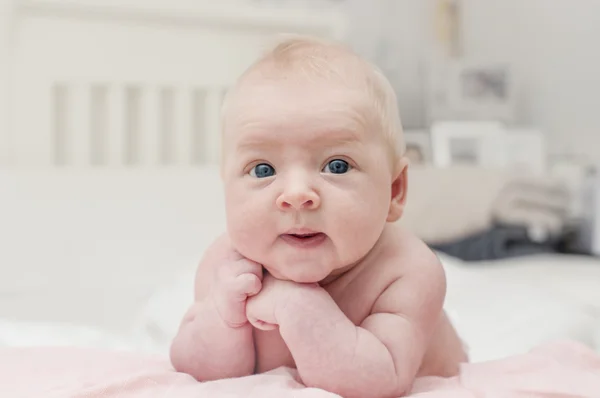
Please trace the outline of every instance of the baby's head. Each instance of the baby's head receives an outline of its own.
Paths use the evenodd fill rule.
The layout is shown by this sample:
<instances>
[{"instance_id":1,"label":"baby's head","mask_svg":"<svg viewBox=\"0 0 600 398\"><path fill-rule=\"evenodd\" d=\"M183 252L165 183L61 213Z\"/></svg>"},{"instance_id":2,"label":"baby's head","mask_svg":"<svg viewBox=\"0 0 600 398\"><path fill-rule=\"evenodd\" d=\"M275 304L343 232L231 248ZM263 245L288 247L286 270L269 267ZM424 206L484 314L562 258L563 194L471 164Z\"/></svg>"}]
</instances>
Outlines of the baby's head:
<instances>
[{"instance_id":1,"label":"baby's head","mask_svg":"<svg viewBox=\"0 0 600 398\"><path fill-rule=\"evenodd\" d=\"M348 269L365 257L375 246L387 222L396 221L402 214L406 196L406 164L401 125L394 91L379 70L341 45L308 38L294 38L282 42L247 70L228 94L223 105L222 172L225 190L228 232L234 247L244 256L262 264L275 277L301 282L317 282Z\"/></svg>"}]
</instances>

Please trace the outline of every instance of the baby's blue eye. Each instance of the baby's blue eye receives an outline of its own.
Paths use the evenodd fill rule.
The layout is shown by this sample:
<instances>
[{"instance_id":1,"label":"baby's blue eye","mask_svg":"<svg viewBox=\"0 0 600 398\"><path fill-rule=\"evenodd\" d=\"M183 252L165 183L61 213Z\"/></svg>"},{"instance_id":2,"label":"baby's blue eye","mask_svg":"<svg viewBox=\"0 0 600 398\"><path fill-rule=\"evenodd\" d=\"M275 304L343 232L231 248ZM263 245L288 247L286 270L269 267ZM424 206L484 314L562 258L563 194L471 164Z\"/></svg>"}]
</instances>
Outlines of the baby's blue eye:
<instances>
[{"instance_id":1,"label":"baby's blue eye","mask_svg":"<svg viewBox=\"0 0 600 398\"><path fill-rule=\"evenodd\" d=\"M267 164L263 163L257 165L252 169L250 173L253 177L260 178L264 178L269 177L275 175L275 171L273 167Z\"/></svg>"},{"instance_id":2,"label":"baby's blue eye","mask_svg":"<svg viewBox=\"0 0 600 398\"><path fill-rule=\"evenodd\" d=\"M325 167L323 171L325 172L329 172L335 174L343 174L349 171L350 167L348 163L345 161L340 159L336 159L331 161L325 166Z\"/></svg>"}]
</instances>

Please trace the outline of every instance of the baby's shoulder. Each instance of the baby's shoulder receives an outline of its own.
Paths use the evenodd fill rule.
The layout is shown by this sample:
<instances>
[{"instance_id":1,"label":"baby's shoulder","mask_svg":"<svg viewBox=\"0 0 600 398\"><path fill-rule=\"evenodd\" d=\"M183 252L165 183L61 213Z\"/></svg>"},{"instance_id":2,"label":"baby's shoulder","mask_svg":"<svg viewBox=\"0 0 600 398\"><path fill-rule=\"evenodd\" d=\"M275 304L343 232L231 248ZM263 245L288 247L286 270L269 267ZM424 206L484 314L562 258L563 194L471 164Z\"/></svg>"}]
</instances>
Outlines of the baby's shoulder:
<instances>
[{"instance_id":1,"label":"baby's shoulder","mask_svg":"<svg viewBox=\"0 0 600 398\"><path fill-rule=\"evenodd\" d=\"M213 280L212 276L215 271L215 267L231 258L234 252L231 242L227 233L223 233L211 242L205 250L203 255L198 264L196 272L195 283L195 290L197 294L207 291L209 286Z\"/></svg>"},{"instance_id":2,"label":"baby's shoulder","mask_svg":"<svg viewBox=\"0 0 600 398\"><path fill-rule=\"evenodd\" d=\"M386 232L384 240L380 250L379 257L386 260L377 262L390 273L390 278L397 277L405 278L415 273L441 275L443 274L443 267L437 256L429 246L414 234L410 231L398 225L392 224Z\"/></svg>"},{"instance_id":3,"label":"baby's shoulder","mask_svg":"<svg viewBox=\"0 0 600 398\"><path fill-rule=\"evenodd\" d=\"M390 225L389 231L385 231L381 240L373 252L371 257L356 270L352 283L340 281L347 291L338 297L344 298L347 302L338 303L340 307L346 308L352 305L361 310L363 315L377 313L398 313L418 317L423 308L431 308L431 311L438 311L444 298L446 289L446 282L443 268L435 253L421 240L409 231ZM347 309L346 314L353 313Z\"/></svg>"},{"instance_id":4,"label":"baby's shoulder","mask_svg":"<svg viewBox=\"0 0 600 398\"><path fill-rule=\"evenodd\" d=\"M393 312L407 314L416 317L423 308L432 308L437 311L441 308L446 292L446 281L444 269L437 255L421 240L409 231L399 228L394 230L389 236L385 246L385 261L381 261L379 272L386 283L385 288L380 293L373 306L373 312Z\"/></svg>"},{"instance_id":5,"label":"baby's shoulder","mask_svg":"<svg viewBox=\"0 0 600 398\"><path fill-rule=\"evenodd\" d=\"M224 232L212 241L205 251L203 257L201 261L201 267L203 263L211 263L215 260L220 260L225 259L230 257L233 250L232 246L231 241L227 232Z\"/></svg>"}]
</instances>

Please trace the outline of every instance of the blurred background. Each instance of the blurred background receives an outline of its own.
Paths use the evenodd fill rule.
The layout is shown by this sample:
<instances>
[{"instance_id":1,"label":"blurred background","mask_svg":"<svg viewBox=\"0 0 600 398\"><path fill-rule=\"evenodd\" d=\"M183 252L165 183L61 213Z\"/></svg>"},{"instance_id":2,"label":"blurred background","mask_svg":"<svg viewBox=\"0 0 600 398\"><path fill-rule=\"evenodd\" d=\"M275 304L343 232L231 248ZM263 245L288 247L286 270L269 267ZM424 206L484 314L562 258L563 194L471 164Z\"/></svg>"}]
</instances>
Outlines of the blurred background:
<instances>
[{"instance_id":1,"label":"blurred background","mask_svg":"<svg viewBox=\"0 0 600 398\"><path fill-rule=\"evenodd\" d=\"M600 128L597 95L600 90L600 50L595 41L600 35L600 2L593 0L370 0L143 0L0 0L0 343L7 345L80 344L157 350L163 354L191 297L192 272L207 245L225 227L217 166L220 158L219 109L224 94L243 70L282 33L300 33L341 40L382 69L396 90L411 162L408 206L401 222L427 242L442 258L449 275L448 308L479 361L523 351L548 338L567 337L600 347L600 182L595 171L600 162Z\"/></svg>"}]
</instances>

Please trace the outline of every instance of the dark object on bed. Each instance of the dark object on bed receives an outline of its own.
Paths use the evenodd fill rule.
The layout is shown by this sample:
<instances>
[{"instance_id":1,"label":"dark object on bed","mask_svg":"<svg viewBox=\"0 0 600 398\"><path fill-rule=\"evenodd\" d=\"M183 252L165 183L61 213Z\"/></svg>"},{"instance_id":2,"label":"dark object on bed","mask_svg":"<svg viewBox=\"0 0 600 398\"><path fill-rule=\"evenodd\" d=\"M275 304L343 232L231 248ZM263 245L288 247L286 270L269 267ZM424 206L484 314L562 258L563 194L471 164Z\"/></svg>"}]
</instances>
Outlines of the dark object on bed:
<instances>
[{"instance_id":1,"label":"dark object on bed","mask_svg":"<svg viewBox=\"0 0 600 398\"><path fill-rule=\"evenodd\" d=\"M537 254L558 252L559 240L547 240L542 242L532 241L530 232L523 226L497 225L489 229L455 241L441 244L430 244L431 248L440 252L447 254L465 261L478 261L493 260Z\"/></svg>"}]
</instances>

